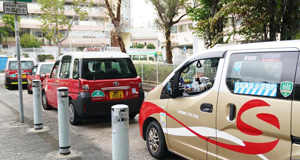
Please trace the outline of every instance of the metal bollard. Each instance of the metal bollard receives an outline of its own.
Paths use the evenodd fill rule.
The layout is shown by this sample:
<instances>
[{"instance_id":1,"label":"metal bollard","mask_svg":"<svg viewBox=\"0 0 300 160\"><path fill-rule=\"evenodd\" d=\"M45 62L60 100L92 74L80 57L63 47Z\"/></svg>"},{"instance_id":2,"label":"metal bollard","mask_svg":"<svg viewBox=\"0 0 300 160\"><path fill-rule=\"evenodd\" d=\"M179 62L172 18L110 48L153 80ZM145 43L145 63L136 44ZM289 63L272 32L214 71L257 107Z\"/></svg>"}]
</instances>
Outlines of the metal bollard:
<instances>
[{"instance_id":1,"label":"metal bollard","mask_svg":"<svg viewBox=\"0 0 300 160\"><path fill-rule=\"evenodd\" d=\"M58 117L59 135L59 153L62 155L67 155L71 153L70 148L70 139L69 120L69 109L68 111L69 105L69 99L68 88L66 87L61 87L57 89L57 93L58 109Z\"/></svg>"},{"instance_id":2,"label":"metal bollard","mask_svg":"<svg viewBox=\"0 0 300 160\"><path fill-rule=\"evenodd\" d=\"M128 107L127 105L119 104L120 105L116 105L112 106L112 113L111 111L112 119L112 160L129 160L129 124Z\"/></svg>"},{"instance_id":3,"label":"metal bollard","mask_svg":"<svg viewBox=\"0 0 300 160\"><path fill-rule=\"evenodd\" d=\"M41 81L39 80L33 80L32 84L33 96L33 103L34 119L34 128L35 130L39 130L43 129L43 123L42 112L42 108L41 91Z\"/></svg>"}]
</instances>

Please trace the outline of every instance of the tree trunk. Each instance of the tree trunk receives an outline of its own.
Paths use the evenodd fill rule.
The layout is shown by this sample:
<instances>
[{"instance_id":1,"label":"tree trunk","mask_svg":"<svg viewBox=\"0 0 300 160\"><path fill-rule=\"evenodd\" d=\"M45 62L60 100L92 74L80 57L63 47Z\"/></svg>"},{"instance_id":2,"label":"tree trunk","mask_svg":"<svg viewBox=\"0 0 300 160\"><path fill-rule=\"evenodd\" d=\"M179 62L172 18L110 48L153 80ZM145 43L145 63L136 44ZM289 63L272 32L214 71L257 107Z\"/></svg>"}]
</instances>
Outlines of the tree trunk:
<instances>
[{"instance_id":1,"label":"tree trunk","mask_svg":"<svg viewBox=\"0 0 300 160\"><path fill-rule=\"evenodd\" d=\"M119 33L117 36L117 39L121 50L121 52L126 53L127 53L126 48L122 37Z\"/></svg>"},{"instance_id":2,"label":"tree trunk","mask_svg":"<svg viewBox=\"0 0 300 160\"><path fill-rule=\"evenodd\" d=\"M280 34L281 32L280 40L290 40L292 39L291 34L292 33L288 30L292 27L290 26L291 22L291 14L292 6L294 3L294 1L292 0L283 0L282 3L281 7L282 9L282 17L281 30Z\"/></svg>"},{"instance_id":3,"label":"tree trunk","mask_svg":"<svg viewBox=\"0 0 300 160\"><path fill-rule=\"evenodd\" d=\"M61 52L61 42L59 42L57 43L58 51L58 56L55 58L57 58L62 55Z\"/></svg>"},{"instance_id":4,"label":"tree trunk","mask_svg":"<svg viewBox=\"0 0 300 160\"><path fill-rule=\"evenodd\" d=\"M171 36L171 32L172 31L168 30L165 32L166 44L166 51L167 59L167 63L171 64L173 63L172 59L173 55L172 57L171 43L170 34Z\"/></svg>"},{"instance_id":5,"label":"tree trunk","mask_svg":"<svg viewBox=\"0 0 300 160\"><path fill-rule=\"evenodd\" d=\"M270 28L269 35L270 35L269 40L272 41L276 41L276 29L275 16L276 12L275 10L276 4L276 0L270 0L269 5L269 17L270 15L269 24L269 30Z\"/></svg>"}]
</instances>

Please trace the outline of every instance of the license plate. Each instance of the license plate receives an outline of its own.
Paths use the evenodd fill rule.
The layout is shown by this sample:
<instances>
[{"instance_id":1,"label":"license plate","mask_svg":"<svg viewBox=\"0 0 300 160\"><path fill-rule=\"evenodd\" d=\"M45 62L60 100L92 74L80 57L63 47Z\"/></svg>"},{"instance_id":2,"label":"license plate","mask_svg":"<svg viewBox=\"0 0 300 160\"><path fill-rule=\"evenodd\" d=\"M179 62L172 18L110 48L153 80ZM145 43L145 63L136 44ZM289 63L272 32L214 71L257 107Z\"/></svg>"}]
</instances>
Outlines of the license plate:
<instances>
[{"instance_id":1,"label":"license plate","mask_svg":"<svg viewBox=\"0 0 300 160\"><path fill-rule=\"evenodd\" d=\"M26 75L22 75L22 78L27 78L27 76Z\"/></svg>"},{"instance_id":2,"label":"license plate","mask_svg":"<svg viewBox=\"0 0 300 160\"><path fill-rule=\"evenodd\" d=\"M112 91L108 92L110 93L110 99L118 99L123 98L123 91L121 90L117 91Z\"/></svg>"}]
</instances>

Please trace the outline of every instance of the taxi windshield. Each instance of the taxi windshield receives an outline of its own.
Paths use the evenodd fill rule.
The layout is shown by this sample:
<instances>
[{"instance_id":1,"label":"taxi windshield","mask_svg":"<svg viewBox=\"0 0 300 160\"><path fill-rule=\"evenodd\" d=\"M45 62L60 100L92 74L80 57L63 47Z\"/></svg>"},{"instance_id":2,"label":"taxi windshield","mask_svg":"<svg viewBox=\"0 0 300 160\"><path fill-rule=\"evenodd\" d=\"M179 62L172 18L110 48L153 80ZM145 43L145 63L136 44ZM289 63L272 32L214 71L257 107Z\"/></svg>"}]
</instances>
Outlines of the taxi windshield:
<instances>
[{"instance_id":1,"label":"taxi windshield","mask_svg":"<svg viewBox=\"0 0 300 160\"><path fill-rule=\"evenodd\" d=\"M33 61L21 61L21 69L25 70L29 70L33 68L34 64L33 65ZM17 62L18 61L10 61L9 64L9 68L7 69L12 70L17 70L18 67Z\"/></svg>"},{"instance_id":2,"label":"taxi windshield","mask_svg":"<svg viewBox=\"0 0 300 160\"><path fill-rule=\"evenodd\" d=\"M111 79L130 78L135 78L137 75L136 71L132 62L129 58L116 58L114 59L85 59L84 58L82 67L83 69L83 76L82 78L89 80Z\"/></svg>"},{"instance_id":3,"label":"taxi windshield","mask_svg":"<svg viewBox=\"0 0 300 160\"><path fill-rule=\"evenodd\" d=\"M53 64L43 64L42 66L41 64L40 73L40 74L45 73L50 73L53 67Z\"/></svg>"}]
</instances>

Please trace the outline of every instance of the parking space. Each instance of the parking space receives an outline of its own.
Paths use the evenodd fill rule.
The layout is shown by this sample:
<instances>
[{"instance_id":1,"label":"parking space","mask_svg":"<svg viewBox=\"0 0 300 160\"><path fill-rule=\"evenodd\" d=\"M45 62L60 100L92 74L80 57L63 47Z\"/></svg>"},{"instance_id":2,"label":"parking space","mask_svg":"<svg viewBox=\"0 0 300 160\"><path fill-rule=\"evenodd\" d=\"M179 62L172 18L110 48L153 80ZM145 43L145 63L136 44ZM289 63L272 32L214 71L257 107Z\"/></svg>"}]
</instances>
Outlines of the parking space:
<instances>
[{"instance_id":1,"label":"parking space","mask_svg":"<svg viewBox=\"0 0 300 160\"><path fill-rule=\"evenodd\" d=\"M96 120L89 120L83 121L81 125L76 126L70 125L71 127L70 131L74 134L82 138L91 143L97 148L106 156L110 157L112 152L111 127L111 119L98 119ZM140 137L139 132L139 123L138 125L139 116L137 115L134 119L130 120L129 131L130 155L130 159L136 159L151 160L153 159L149 153L146 146L146 142ZM33 99L32 95L27 94L27 92L24 88L23 93L23 98L25 103L33 104ZM57 109L47 111L43 110L43 114L48 114L46 115L53 118L53 121L57 121ZM0 72L0 82L2 88L3 86L4 74ZM7 92L13 93L18 96L18 89L13 90L7 90ZM175 155L172 155L166 159L183 159ZM77 142L71 140L71 145ZM44 122L44 125L47 125L47 122ZM26 118L26 111L25 113L24 112Z\"/></svg>"}]
</instances>

